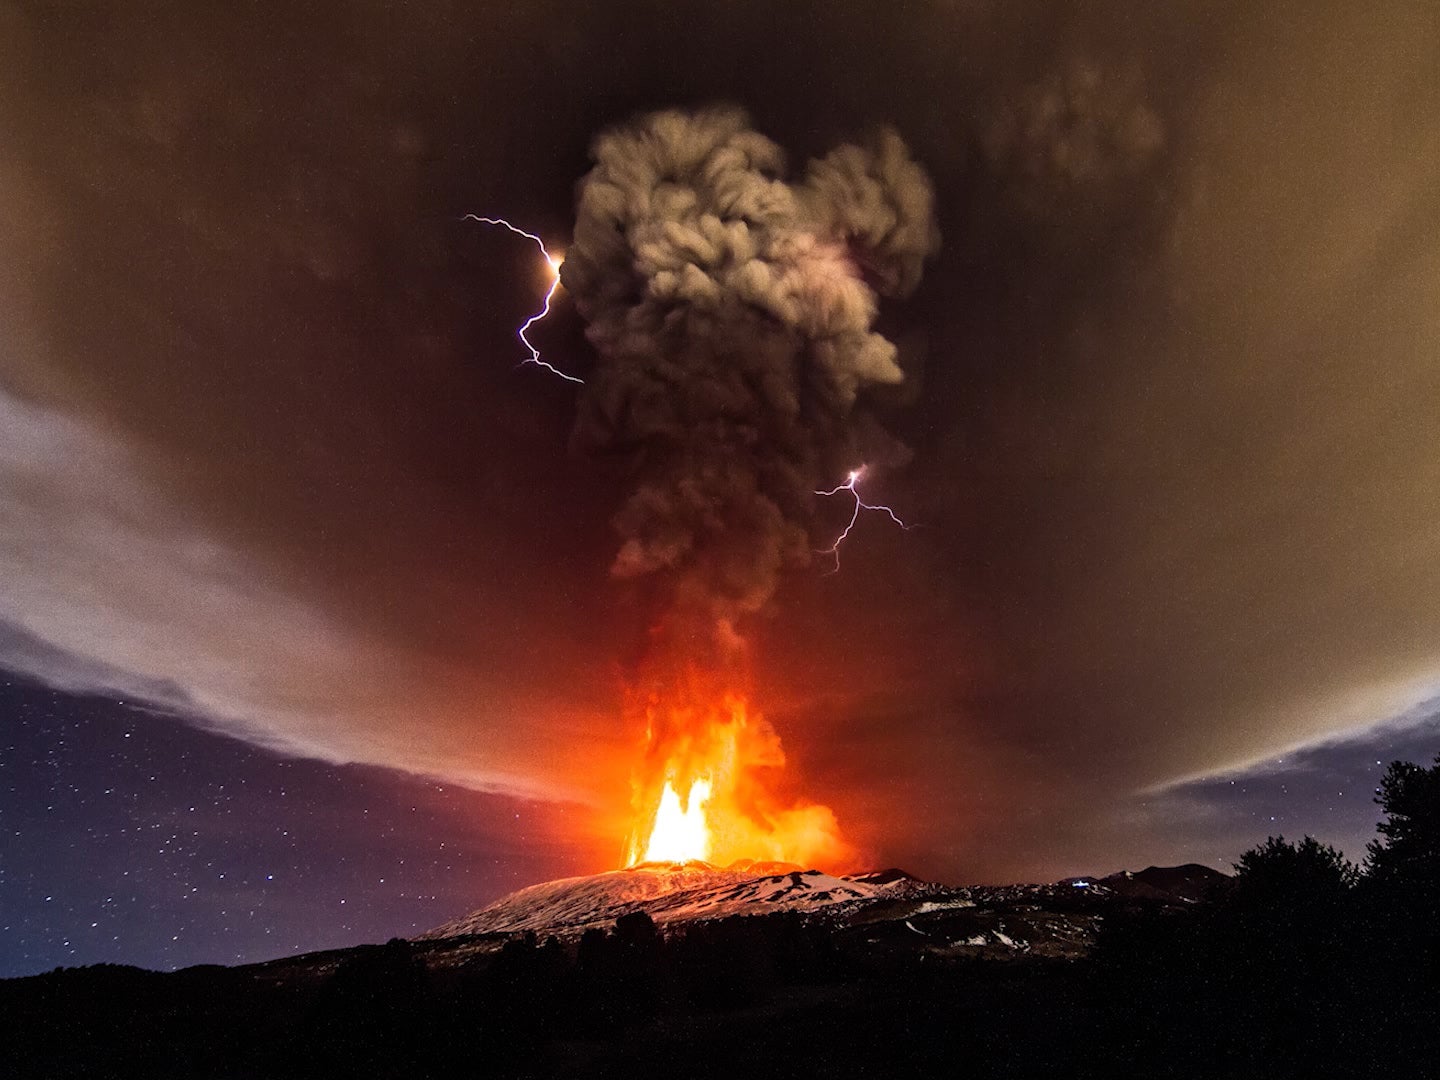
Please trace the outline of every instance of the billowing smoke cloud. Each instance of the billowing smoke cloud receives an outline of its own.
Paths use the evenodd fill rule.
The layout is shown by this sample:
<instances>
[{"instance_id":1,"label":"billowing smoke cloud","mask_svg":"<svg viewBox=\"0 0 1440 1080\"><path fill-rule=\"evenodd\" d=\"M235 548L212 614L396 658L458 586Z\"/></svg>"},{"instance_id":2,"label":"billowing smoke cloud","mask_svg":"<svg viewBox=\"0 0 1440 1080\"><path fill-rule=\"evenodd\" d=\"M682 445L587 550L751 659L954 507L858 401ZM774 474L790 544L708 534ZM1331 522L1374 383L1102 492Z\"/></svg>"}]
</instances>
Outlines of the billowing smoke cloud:
<instances>
[{"instance_id":1,"label":"billowing smoke cloud","mask_svg":"<svg viewBox=\"0 0 1440 1080\"><path fill-rule=\"evenodd\" d=\"M1165 142L1165 125L1147 98L1145 81L1138 67L1124 67L1112 71L1091 60L1073 57L1055 70L997 102L977 138L988 167L1005 180L1006 199L1031 218L1043 219L1052 229L1062 216L1076 217L1079 206L1088 206L1093 212L1135 196L1134 184L1158 158Z\"/></svg>"},{"instance_id":2,"label":"billowing smoke cloud","mask_svg":"<svg viewBox=\"0 0 1440 1080\"><path fill-rule=\"evenodd\" d=\"M808 166L802 182L786 182L784 153L734 108L658 112L601 135L592 149L596 165L581 183L574 244L566 255L561 275L601 355L584 400L576 437L586 447L628 454L634 461L635 487L614 520L623 540L611 572L620 577L661 574L677 613L725 624L769 601L782 568L806 563L812 546L806 528L819 480L858 463L850 416L865 388L903 380L895 345L873 330L879 298L911 292L939 241L930 182L894 131L882 131L865 145L846 145Z\"/></svg>"},{"instance_id":3,"label":"billowing smoke cloud","mask_svg":"<svg viewBox=\"0 0 1440 1080\"><path fill-rule=\"evenodd\" d=\"M754 703L783 732L794 769L876 857L940 876L996 879L1233 856L1262 837L1267 818L1237 817L1226 845L1182 849L1162 827L1117 813L1131 792L1288 753L1434 697L1440 643L1440 233L1440 29L1433 0L1373 4L923 2L899 20L879 4L627 4L388 5L150 5L0 3L0 504L0 667L200 714L205 723L290 752L395 766L513 792L580 787L608 805L636 749L613 715L615 643L640 633L640 617L596 571L624 547L635 585L734 613L766 594L760 539L788 534L785 558L807 558L806 515L840 510L808 495L875 454L866 415L874 401L916 458L892 493L923 529L863 536L836 579L793 573L772 619L742 621L763 655ZM828 148L835 133L893 119L933 178L948 242L922 293L895 310L944 362L898 388L859 378L849 407L813 317L737 296L739 270L684 251L665 229L701 236L707 216L776 247L783 234L821 246L859 314L918 267L929 216L901 202L904 151L883 138L784 174L765 140L694 116L609 135L564 273L602 348L585 395L580 439L633 469L623 478L564 457L573 387L516 370L515 324L532 311L546 270L526 243L456 221L467 209L511 215L548 240L569 228L576 153L617 105L665 96L764 103L765 131L783 145ZM682 136L700 157L727 149L737 192L789 208L769 215L722 208L716 178L665 176ZM538 338L552 358L578 364L563 305ZM690 419L720 416L731 440L710 454ZM715 310L656 291L695 289L711 279ZM628 498L620 543L605 524Z\"/></svg>"}]
</instances>

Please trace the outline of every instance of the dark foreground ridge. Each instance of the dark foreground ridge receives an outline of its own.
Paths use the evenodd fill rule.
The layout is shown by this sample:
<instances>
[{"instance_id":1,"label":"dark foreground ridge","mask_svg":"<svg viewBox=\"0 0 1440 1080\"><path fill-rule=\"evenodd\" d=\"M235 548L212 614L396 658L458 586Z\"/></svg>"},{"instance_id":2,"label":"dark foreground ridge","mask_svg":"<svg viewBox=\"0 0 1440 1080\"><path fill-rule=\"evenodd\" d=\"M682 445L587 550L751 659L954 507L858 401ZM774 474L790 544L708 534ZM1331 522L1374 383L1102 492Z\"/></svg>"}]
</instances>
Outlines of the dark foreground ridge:
<instances>
[{"instance_id":1,"label":"dark foreground ridge","mask_svg":"<svg viewBox=\"0 0 1440 1080\"><path fill-rule=\"evenodd\" d=\"M1348 1078L1433 1075L1440 1044L1436 965L1440 958L1440 770L1396 764L1381 791L1388 815L1363 874L1323 844L1275 839L1241 857L1234 878L1194 864L1038 885L946 887L893 870L840 878L792 867L663 865L534 885L422 937L231 968L199 967L168 974L104 965L0 982L0 1074L9 1077L625 1077L844 1076Z\"/></svg>"}]
</instances>

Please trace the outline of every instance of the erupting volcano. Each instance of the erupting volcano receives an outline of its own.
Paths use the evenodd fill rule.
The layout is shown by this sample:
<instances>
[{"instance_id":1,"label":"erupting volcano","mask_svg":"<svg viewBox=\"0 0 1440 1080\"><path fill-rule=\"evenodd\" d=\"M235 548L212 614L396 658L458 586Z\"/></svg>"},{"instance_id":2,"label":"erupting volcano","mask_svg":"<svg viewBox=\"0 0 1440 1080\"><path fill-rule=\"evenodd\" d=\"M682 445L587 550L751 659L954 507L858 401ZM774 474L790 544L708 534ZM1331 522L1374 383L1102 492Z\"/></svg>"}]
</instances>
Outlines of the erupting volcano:
<instances>
[{"instance_id":1,"label":"erupting volcano","mask_svg":"<svg viewBox=\"0 0 1440 1080\"><path fill-rule=\"evenodd\" d=\"M834 868L851 860L852 852L842 838L834 815L828 807L801 802L784 802L775 795L771 782L786 763L777 733L761 715L751 713L744 698L732 691L712 698L704 695L705 680L691 671L683 683L690 697L645 703L646 745L634 782L635 831L628 846L627 863L701 861L722 865L748 860Z\"/></svg>"},{"instance_id":2,"label":"erupting volcano","mask_svg":"<svg viewBox=\"0 0 1440 1080\"><path fill-rule=\"evenodd\" d=\"M817 497L848 473L851 493L864 462L893 462L900 451L867 408L866 390L905 379L897 347L873 330L881 296L904 296L918 284L923 263L938 250L931 185L896 133L886 130L808 163L803 180L787 183L785 155L735 108L653 113L601 134L591 150L595 165L580 183L575 235L558 272L599 355L584 383L574 437L577 446L621 461L632 485L613 522L622 539L610 573L643 589L654 617L645 658L629 679L627 718L646 736L633 779L633 825L625 863L699 861L722 864L745 860L834 866L854 858L830 809L789 795L779 736L750 701L746 643L735 628L772 603L783 570L807 566L818 549L811 522Z\"/></svg>"}]
</instances>

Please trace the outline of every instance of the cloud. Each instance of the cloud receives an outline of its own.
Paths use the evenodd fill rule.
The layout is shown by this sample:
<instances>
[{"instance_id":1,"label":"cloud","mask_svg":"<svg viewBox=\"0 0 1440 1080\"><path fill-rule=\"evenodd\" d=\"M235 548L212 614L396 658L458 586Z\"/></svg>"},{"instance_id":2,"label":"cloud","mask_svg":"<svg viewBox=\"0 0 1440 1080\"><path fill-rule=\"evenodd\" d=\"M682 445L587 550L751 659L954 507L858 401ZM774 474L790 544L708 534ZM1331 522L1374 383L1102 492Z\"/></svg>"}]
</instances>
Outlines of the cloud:
<instances>
[{"instance_id":1,"label":"cloud","mask_svg":"<svg viewBox=\"0 0 1440 1080\"><path fill-rule=\"evenodd\" d=\"M903 380L894 345L872 329L878 313L878 293L913 292L923 262L939 250L931 184L894 131L881 131L870 146L847 144L809 165L803 184L786 183L783 152L733 107L697 112L671 110L647 115L603 133L592 148L596 164L580 183L575 238L562 267L562 280L601 355L589 378L576 435L587 447L625 454L633 463L637 485L614 521L624 540L611 569L619 578L668 571L672 610L693 607L701 619L729 621L763 607L775 593L779 570L809 561L808 525L815 490L830 470L860 465L850 414L862 389Z\"/></svg>"},{"instance_id":2,"label":"cloud","mask_svg":"<svg viewBox=\"0 0 1440 1080\"><path fill-rule=\"evenodd\" d=\"M0 609L10 614L0 626L0 662L68 690L112 692L160 705L284 753L337 762L377 763L454 777L479 788L527 795L563 793L563 788L506 768L503 748L493 748L488 761L473 761L444 733L443 716L428 718L415 707L440 704L425 693L423 668L406 650L372 640L267 581L267 572L240 552L216 542L159 495L125 447L75 421L0 393L0 496L7 510L0 520Z\"/></svg>"},{"instance_id":3,"label":"cloud","mask_svg":"<svg viewBox=\"0 0 1440 1080\"><path fill-rule=\"evenodd\" d=\"M1165 143L1164 123L1147 96L1144 77L1140 67L1109 68L1075 54L1033 83L999 93L989 116L978 135L989 168L1004 178L1007 192L1023 212L1041 218L1053 229L1057 215L1076 212L1078 206L1111 205L1125 195L1134 196L1137 183L1157 161Z\"/></svg>"},{"instance_id":4,"label":"cloud","mask_svg":"<svg viewBox=\"0 0 1440 1080\"><path fill-rule=\"evenodd\" d=\"M622 461L566 456L574 389L522 368L512 330L545 283L531 249L458 222L471 209L515 216L556 242L571 231L574 184L593 135L637 111L739 100L773 144L734 124L725 137L766 172L779 145L820 162L783 185L878 291L906 291L927 235L897 173L908 159L889 135L827 157L857 131L892 129L929 173L946 244L908 300L879 311L841 274L832 295L712 271L704 216L646 239L653 275L698 320L705 296L753 289L764 345L742 356L746 395L786 396L762 377L805 340L832 335L859 402L846 443L914 449L873 491L919 526L893 535L862 520L840 576L796 574L752 622L759 704L785 737L788 757L846 826L872 821L877 854L957 877L1049 866L1136 791L1232 768L1363 726L1408 705L1440 661L1440 476L1437 471L1440 135L1434 14L1423 2L1362 11L1337 3L1260 14L1236 3L1217 16L1117 1L1070 11L1043 4L932 4L905 18L803 3L746 15L729 5L580 11L548 3L393 19L382 4L287 12L263 21L176 4L143 21L108 18L104 6L1 16L16 59L0 73L0 123L13 153L0 162L3 609L7 658L55 677L158 697L290 750L624 802L625 761L639 736L618 720L615 642L642 639L650 610L605 574L615 558L612 508L631 497L636 569L681 559L708 497L666 473L651 507ZM598 369L586 422L612 436L641 416L684 425L663 379L614 387ZM712 578L734 597L767 595L795 535L758 559L752 543L713 547ZM833 463L797 452L801 470L754 485L744 521L772 538L810 511L775 499ZM574 276L541 342L582 367L597 364L575 318L580 302L624 305ZM757 340L748 330L665 362L691 364ZM649 317L598 331L601 346L659 332ZM1158 820L1105 842L1137 852L1164 831ZM753 470L707 462L736 491ZM660 528L680 491L694 496L673 530Z\"/></svg>"}]
</instances>

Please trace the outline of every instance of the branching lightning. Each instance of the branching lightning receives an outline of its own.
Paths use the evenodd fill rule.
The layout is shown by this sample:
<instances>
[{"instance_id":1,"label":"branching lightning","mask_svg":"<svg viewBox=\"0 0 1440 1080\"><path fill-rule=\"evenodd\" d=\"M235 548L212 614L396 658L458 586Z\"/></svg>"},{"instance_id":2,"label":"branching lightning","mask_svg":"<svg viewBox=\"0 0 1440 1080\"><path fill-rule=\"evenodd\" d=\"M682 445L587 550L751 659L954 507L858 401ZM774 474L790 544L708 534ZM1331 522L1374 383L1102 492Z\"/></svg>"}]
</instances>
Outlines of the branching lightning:
<instances>
[{"instance_id":1,"label":"branching lightning","mask_svg":"<svg viewBox=\"0 0 1440 1080\"><path fill-rule=\"evenodd\" d=\"M837 573L840 565L839 548L848 537L857 522L862 510L883 513L902 529L908 530L909 526L888 506L876 504L872 505L863 501L856 486L866 470L864 465L849 472L845 483L829 490L816 490L815 495L830 497L846 491L853 497L854 503L851 517L830 547L822 549L818 552L832 556L834 560L834 566L830 573Z\"/></svg>"},{"instance_id":2,"label":"branching lightning","mask_svg":"<svg viewBox=\"0 0 1440 1080\"><path fill-rule=\"evenodd\" d=\"M539 350L528 338L528 333L533 326L549 315L553 298L560 285L560 268L563 260L551 255L539 236L519 228L504 219L487 217L467 212L461 219L489 225L501 226L513 233L534 242L551 271L552 281L545 295L541 309L529 318L518 328L517 336L530 354L521 364L534 364L569 382L583 384L584 380L560 370L541 358Z\"/></svg>"}]
</instances>

